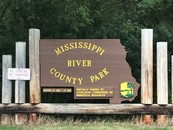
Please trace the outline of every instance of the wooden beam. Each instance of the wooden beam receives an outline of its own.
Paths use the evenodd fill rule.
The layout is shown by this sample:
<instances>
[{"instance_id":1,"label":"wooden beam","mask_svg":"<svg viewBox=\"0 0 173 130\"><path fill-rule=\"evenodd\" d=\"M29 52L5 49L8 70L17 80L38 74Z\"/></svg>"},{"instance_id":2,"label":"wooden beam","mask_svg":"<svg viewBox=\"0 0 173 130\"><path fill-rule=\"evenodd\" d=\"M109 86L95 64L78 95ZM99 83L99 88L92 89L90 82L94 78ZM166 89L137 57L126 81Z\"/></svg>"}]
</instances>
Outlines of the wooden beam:
<instances>
[{"instance_id":1,"label":"wooden beam","mask_svg":"<svg viewBox=\"0 0 173 130\"><path fill-rule=\"evenodd\" d=\"M153 102L153 29L142 29L141 36L141 47L142 45L141 50L141 103L146 104L152 104Z\"/></svg>"},{"instance_id":2,"label":"wooden beam","mask_svg":"<svg viewBox=\"0 0 173 130\"><path fill-rule=\"evenodd\" d=\"M160 104L164 105L168 104L168 68L167 51L167 42L157 42L157 103ZM162 124L161 125L165 123L166 117L165 115L157 115L157 120L158 124Z\"/></svg>"},{"instance_id":3,"label":"wooden beam","mask_svg":"<svg viewBox=\"0 0 173 130\"><path fill-rule=\"evenodd\" d=\"M24 42L16 42L16 62L15 60L16 64L16 68L25 68L26 66L26 43ZM15 83L15 103L25 103L25 81L20 80L16 80Z\"/></svg>"},{"instance_id":4,"label":"wooden beam","mask_svg":"<svg viewBox=\"0 0 173 130\"><path fill-rule=\"evenodd\" d=\"M173 103L173 54L171 57L171 81L172 93L172 105Z\"/></svg>"},{"instance_id":5,"label":"wooden beam","mask_svg":"<svg viewBox=\"0 0 173 130\"><path fill-rule=\"evenodd\" d=\"M39 103L41 102L41 98L40 81L40 70L39 49L40 32L40 30L38 29L29 29L29 64L31 71L30 89L30 103ZM30 117L29 119L31 123L32 121L32 119L39 119L37 118L35 113L32 113L28 116Z\"/></svg>"},{"instance_id":6,"label":"wooden beam","mask_svg":"<svg viewBox=\"0 0 173 130\"><path fill-rule=\"evenodd\" d=\"M153 104L153 105L133 104L53 104L41 103L36 105L27 103L23 104L0 104L0 113L36 113L55 114L159 114L166 115L173 114L173 106L172 104L164 105Z\"/></svg>"},{"instance_id":7,"label":"wooden beam","mask_svg":"<svg viewBox=\"0 0 173 130\"><path fill-rule=\"evenodd\" d=\"M3 59L2 64L3 68L2 69L3 73L2 71L2 103L11 103L12 97L12 81L8 80L7 78L7 74L8 68L12 68L12 56L10 55L3 55Z\"/></svg>"},{"instance_id":8,"label":"wooden beam","mask_svg":"<svg viewBox=\"0 0 173 130\"><path fill-rule=\"evenodd\" d=\"M7 74L8 68L12 68L12 56L10 55L3 55L2 60L2 103L11 103L12 101L12 81L8 80L7 78ZM1 117L1 124L3 125L7 125L11 124L11 115L6 114L2 114Z\"/></svg>"},{"instance_id":9,"label":"wooden beam","mask_svg":"<svg viewBox=\"0 0 173 130\"><path fill-rule=\"evenodd\" d=\"M152 104L153 102L153 29L142 29L141 34L141 103L146 104ZM152 115L142 115L141 119L142 123L148 124L152 124L153 123L153 119Z\"/></svg>"},{"instance_id":10,"label":"wooden beam","mask_svg":"<svg viewBox=\"0 0 173 130\"><path fill-rule=\"evenodd\" d=\"M16 68L25 68L26 66L26 43L24 42L16 42ZM25 103L25 81L21 80L16 80L15 83L15 103ZM25 124L25 123L27 120L27 115L25 114L15 114L15 123L18 124Z\"/></svg>"},{"instance_id":11,"label":"wooden beam","mask_svg":"<svg viewBox=\"0 0 173 130\"><path fill-rule=\"evenodd\" d=\"M164 105L168 104L168 67L167 52L167 42L157 42L157 103L160 104Z\"/></svg>"},{"instance_id":12,"label":"wooden beam","mask_svg":"<svg viewBox=\"0 0 173 130\"><path fill-rule=\"evenodd\" d=\"M30 89L30 103L39 103L41 102L40 87L40 68L39 64L40 66L39 59L39 46L40 34L40 30L38 29L29 29L29 64L31 71Z\"/></svg>"}]
</instances>

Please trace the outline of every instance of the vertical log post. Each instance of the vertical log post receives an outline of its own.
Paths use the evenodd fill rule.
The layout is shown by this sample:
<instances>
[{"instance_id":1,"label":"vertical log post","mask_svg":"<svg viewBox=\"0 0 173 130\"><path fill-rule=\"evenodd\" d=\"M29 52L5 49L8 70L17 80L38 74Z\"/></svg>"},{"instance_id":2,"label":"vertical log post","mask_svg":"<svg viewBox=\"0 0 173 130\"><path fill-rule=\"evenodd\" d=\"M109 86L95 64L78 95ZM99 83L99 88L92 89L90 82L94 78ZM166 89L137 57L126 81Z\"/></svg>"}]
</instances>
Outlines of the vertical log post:
<instances>
[{"instance_id":1,"label":"vertical log post","mask_svg":"<svg viewBox=\"0 0 173 130\"><path fill-rule=\"evenodd\" d=\"M171 92L172 100L171 99L172 103L173 105L173 54L171 57L171 84L172 94ZM171 116L172 117L173 119L173 116Z\"/></svg>"},{"instance_id":2,"label":"vertical log post","mask_svg":"<svg viewBox=\"0 0 173 130\"><path fill-rule=\"evenodd\" d=\"M172 105L173 103L173 54L171 57L171 82L172 94Z\"/></svg>"},{"instance_id":3,"label":"vertical log post","mask_svg":"<svg viewBox=\"0 0 173 130\"><path fill-rule=\"evenodd\" d=\"M16 42L16 68L25 68L26 66L26 43L24 42ZM15 103L25 103L25 81L20 80L16 80L15 83ZM18 124L24 124L27 120L27 115L25 114L15 114L15 123Z\"/></svg>"},{"instance_id":4,"label":"vertical log post","mask_svg":"<svg viewBox=\"0 0 173 130\"><path fill-rule=\"evenodd\" d=\"M12 56L10 55L3 55L2 62L2 103L7 104L11 103L12 101L12 81L8 80L7 78L7 74L8 68L12 68ZM1 124L4 125L10 125L11 123L11 115L7 114L2 114L1 117Z\"/></svg>"},{"instance_id":5,"label":"vertical log post","mask_svg":"<svg viewBox=\"0 0 173 130\"><path fill-rule=\"evenodd\" d=\"M141 36L141 69L141 103L146 104L153 104L153 29L142 29ZM153 122L153 116L151 115L142 115L142 122L146 124L152 124Z\"/></svg>"},{"instance_id":6,"label":"vertical log post","mask_svg":"<svg viewBox=\"0 0 173 130\"><path fill-rule=\"evenodd\" d=\"M168 103L168 68L167 51L167 42L157 42L157 103L161 105L167 105ZM158 124L164 124L165 120L166 120L166 116L164 115L158 115L157 118Z\"/></svg>"},{"instance_id":7,"label":"vertical log post","mask_svg":"<svg viewBox=\"0 0 173 130\"><path fill-rule=\"evenodd\" d=\"M39 63L40 65L39 60L39 46L40 34L40 30L38 29L29 29L29 64L31 71L30 89L30 103L32 103L36 104L41 102L40 89L40 72ZM33 113L31 113L30 118L30 122L36 121L34 120L32 119L38 119L37 116L37 114Z\"/></svg>"}]
</instances>

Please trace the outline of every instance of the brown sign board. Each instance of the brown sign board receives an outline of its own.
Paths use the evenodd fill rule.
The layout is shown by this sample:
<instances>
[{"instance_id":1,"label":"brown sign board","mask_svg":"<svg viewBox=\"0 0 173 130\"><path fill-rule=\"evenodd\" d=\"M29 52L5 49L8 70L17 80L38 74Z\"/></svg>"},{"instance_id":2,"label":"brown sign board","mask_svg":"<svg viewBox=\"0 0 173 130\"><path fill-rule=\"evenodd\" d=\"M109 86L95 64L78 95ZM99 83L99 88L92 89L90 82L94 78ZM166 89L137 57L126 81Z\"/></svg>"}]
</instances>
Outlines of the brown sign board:
<instances>
[{"instance_id":1,"label":"brown sign board","mask_svg":"<svg viewBox=\"0 0 173 130\"><path fill-rule=\"evenodd\" d=\"M126 52L124 48L118 39L54 39L56 40L50 39L40 39L40 60L41 82L41 87L74 87L74 98L80 99L87 98L91 98L95 99L100 98L106 99L109 98L111 103L119 103L122 101L127 100L132 101L137 94L137 92L139 85L133 77L132 78L131 69L126 61ZM100 88L98 89L91 92L92 88ZM83 93L85 93L92 93L89 95ZM94 95L92 97L93 93L99 93ZM106 94L106 93L110 91L112 92ZM78 91L81 89L83 91ZM100 94L104 92L105 94Z\"/></svg>"}]
</instances>

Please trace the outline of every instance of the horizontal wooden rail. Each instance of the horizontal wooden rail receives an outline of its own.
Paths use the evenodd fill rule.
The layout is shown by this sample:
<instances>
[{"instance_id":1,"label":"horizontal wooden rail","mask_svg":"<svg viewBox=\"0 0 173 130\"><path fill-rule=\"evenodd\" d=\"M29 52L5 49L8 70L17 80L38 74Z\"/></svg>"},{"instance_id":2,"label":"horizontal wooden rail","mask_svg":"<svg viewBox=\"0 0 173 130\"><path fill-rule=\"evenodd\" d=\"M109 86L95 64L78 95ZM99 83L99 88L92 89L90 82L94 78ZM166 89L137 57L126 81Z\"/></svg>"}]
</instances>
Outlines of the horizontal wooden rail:
<instances>
[{"instance_id":1,"label":"horizontal wooden rail","mask_svg":"<svg viewBox=\"0 0 173 130\"><path fill-rule=\"evenodd\" d=\"M153 105L134 104L50 104L46 103L34 104L24 103L26 104L0 104L0 114L7 114L12 113L10 114L17 113L36 113L55 114L157 114L166 115L173 114L173 105L171 104L165 105L151 104Z\"/></svg>"}]
</instances>

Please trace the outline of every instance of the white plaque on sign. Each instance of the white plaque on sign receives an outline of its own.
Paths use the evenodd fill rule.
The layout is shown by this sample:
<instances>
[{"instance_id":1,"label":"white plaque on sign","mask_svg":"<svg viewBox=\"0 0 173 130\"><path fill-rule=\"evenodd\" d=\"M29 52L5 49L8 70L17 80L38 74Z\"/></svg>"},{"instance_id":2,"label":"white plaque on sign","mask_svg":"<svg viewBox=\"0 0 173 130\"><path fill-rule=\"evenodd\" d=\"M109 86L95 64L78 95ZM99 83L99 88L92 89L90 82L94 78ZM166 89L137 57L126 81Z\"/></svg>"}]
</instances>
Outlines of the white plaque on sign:
<instances>
[{"instance_id":1,"label":"white plaque on sign","mask_svg":"<svg viewBox=\"0 0 173 130\"><path fill-rule=\"evenodd\" d=\"M30 80L30 69L22 68L8 68L8 72L7 79L10 80Z\"/></svg>"}]
</instances>

